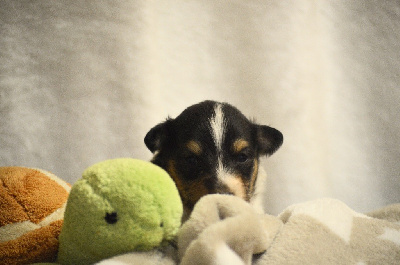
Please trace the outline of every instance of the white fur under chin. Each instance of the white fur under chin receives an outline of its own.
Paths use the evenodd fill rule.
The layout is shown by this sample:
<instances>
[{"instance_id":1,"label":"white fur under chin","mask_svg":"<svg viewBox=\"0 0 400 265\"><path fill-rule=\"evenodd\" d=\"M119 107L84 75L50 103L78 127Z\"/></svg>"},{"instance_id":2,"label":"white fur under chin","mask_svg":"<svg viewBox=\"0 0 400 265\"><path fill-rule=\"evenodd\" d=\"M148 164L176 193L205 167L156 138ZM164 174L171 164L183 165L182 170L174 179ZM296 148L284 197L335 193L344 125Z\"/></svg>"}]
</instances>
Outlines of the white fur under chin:
<instances>
[{"instance_id":1,"label":"white fur under chin","mask_svg":"<svg viewBox=\"0 0 400 265\"><path fill-rule=\"evenodd\" d=\"M261 166L259 169L258 176L256 182L255 188L255 192L253 196L250 200L250 204L253 206L256 211L260 213L264 213L263 196L264 198L265 187L266 183L267 175L265 171Z\"/></svg>"}]
</instances>

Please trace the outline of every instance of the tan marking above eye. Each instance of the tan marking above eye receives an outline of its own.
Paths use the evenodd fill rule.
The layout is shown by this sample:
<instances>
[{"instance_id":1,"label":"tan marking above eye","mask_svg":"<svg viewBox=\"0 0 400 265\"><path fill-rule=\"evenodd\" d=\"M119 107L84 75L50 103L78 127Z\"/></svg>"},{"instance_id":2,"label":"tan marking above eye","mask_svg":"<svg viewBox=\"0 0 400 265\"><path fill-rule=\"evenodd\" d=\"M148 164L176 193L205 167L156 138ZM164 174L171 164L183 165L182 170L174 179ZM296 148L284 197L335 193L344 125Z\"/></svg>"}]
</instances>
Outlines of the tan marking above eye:
<instances>
[{"instance_id":1,"label":"tan marking above eye","mask_svg":"<svg viewBox=\"0 0 400 265\"><path fill-rule=\"evenodd\" d=\"M233 144L233 149L234 153L239 153L244 149L249 146L249 144L246 140L242 139L237 139Z\"/></svg>"},{"instance_id":2,"label":"tan marking above eye","mask_svg":"<svg viewBox=\"0 0 400 265\"><path fill-rule=\"evenodd\" d=\"M193 141L189 141L186 145L188 149L192 152L197 155L200 155L202 153L202 149L200 144L198 142L191 140Z\"/></svg>"}]
</instances>

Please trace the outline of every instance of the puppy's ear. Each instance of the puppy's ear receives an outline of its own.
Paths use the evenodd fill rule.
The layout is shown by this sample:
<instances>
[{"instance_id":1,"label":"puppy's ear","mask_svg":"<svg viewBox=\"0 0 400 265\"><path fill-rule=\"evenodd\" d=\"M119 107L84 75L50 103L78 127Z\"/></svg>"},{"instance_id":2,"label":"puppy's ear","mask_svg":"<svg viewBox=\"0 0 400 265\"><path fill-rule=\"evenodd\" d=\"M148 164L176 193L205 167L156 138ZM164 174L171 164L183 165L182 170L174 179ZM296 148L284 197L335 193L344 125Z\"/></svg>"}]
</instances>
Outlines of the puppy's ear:
<instances>
[{"instance_id":1,"label":"puppy's ear","mask_svg":"<svg viewBox=\"0 0 400 265\"><path fill-rule=\"evenodd\" d=\"M144 139L144 141L148 149L153 153L161 149L163 142L167 139L168 129L171 119L167 119L166 121L157 125L150 130L146 135Z\"/></svg>"},{"instance_id":2,"label":"puppy's ear","mask_svg":"<svg viewBox=\"0 0 400 265\"><path fill-rule=\"evenodd\" d=\"M283 142L283 136L281 132L271 127L263 125L256 125L257 127L257 140L259 148L260 154L263 155L271 155L276 151L277 151L282 144Z\"/></svg>"}]
</instances>

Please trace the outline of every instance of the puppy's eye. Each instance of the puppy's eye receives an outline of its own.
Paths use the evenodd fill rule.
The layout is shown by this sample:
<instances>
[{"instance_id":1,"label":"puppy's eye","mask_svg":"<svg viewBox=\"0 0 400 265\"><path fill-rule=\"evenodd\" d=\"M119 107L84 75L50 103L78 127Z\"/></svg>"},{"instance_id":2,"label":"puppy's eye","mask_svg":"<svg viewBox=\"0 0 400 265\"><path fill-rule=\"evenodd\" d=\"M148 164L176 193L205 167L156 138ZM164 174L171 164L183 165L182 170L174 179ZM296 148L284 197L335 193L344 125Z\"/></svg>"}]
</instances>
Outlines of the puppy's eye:
<instances>
[{"instance_id":1,"label":"puppy's eye","mask_svg":"<svg viewBox=\"0 0 400 265\"><path fill-rule=\"evenodd\" d=\"M196 165L198 162L198 157L194 155L190 155L186 157L185 158L186 163L190 164L191 165Z\"/></svg>"},{"instance_id":2,"label":"puppy's eye","mask_svg":"<svg viewBox=\"0 0 400 265\"><path fill-rule=\"evenodd\" d=\"M247 161L249 158L249 156L247 154L243 153L239 153L236 157L236 159L239 163L243 163Z\"/></svg>"}]
</instances>

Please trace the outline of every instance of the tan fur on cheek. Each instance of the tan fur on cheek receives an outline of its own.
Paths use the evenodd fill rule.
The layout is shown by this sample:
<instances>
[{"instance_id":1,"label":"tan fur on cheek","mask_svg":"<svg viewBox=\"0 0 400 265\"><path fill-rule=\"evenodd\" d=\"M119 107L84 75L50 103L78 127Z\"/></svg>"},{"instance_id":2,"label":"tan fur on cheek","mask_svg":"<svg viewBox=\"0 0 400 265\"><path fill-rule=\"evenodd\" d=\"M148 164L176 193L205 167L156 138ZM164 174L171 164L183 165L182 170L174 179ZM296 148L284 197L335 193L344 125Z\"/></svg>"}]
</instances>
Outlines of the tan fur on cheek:
<instances>
[{"instance_id":1,"label":"tan fur on cheek","mask_svg":"<svg viewBox=\"0 0 400 265\"><path fill-rule=\"evenodd\" d=\"M167 170L171 177L174 181L180 194L183 203L186 209L192 210L195 203L203 196L209 193L208 189L204 186L204 177L197 180L188 181L184 181L179 175L176 170L175 161L169 160Z\"/></svg>"},{"instance_id":2,"label":"tan fur on cheek","mask_svg":"<svg viewBox=\"0 0 400 265\"><path fill-rule=\"evenodd\" d=\"M184 190L184 186L182 182L180 177L178 176L175 165L175 161L171 160L168 162L167 170L169 174L174 181L180 194L183 200L184 196L185 198Z\"/></svg>"},{"instance_id":3,"label":"tan fur on cheek","mask_svg":"<svg viewBox=\"0 0 400 265\"><path fill-rule=\"evenodd\" d=\"M187 189L189 206L194 206L197 201L202 197L210 193L208 189L205 186L203 181L205 180L201 178L199 180L195 180L191 182L187 185Z\"/></svg>"},{"instance_id":4,"label":"tan fur on cheek","mask_svg":"<svg viewBox=\"0 0 400 265\"><path fill-rule=\"evenodd\" d=\"M248 201L254 194L255 188L255 184L257 179L258 173L258 160L256 159L255 158L254 163L253 170L249 185L247 187L247 195Z\"/></svg>"}]
</instances>

